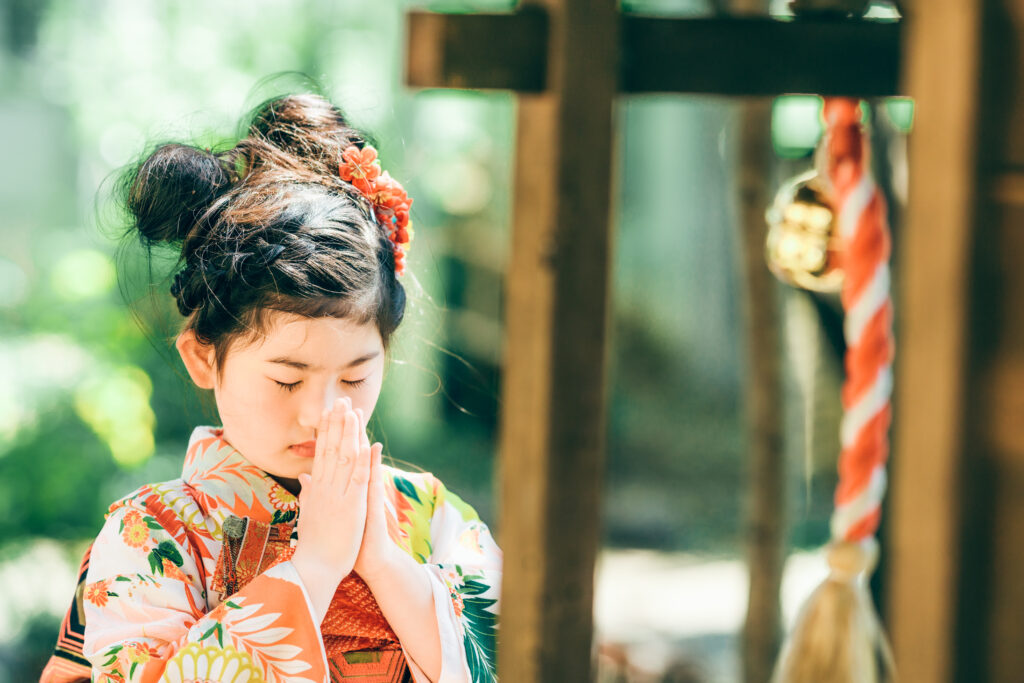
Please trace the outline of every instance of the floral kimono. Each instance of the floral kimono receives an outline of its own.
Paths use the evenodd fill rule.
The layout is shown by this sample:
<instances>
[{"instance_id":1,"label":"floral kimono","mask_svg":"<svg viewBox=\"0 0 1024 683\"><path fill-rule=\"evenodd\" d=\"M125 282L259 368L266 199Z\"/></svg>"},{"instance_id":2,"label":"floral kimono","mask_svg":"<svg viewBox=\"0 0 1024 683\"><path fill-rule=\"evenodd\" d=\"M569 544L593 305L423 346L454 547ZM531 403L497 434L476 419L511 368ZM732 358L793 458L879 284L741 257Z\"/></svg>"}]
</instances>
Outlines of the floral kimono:
<instances>
[{"instance_id":1,"label":"floral kimono","mask_svg":"<svg viewBox=\"0 0 1024 683\"><path fill-rule=\"evenodd\" d=\"M316 624L310 599L290 558L296 542L297 499L222 438L222 429L199 426L191 436L181 479L143 486L111 506L105 524L83 560L77 592L41 681L49 683L89 680L103 681L336 682L355 678L364 683L429 680L403 649L365 583L353 571L341 582L322 623ZM441 681L495 681L496 637L502 553L476 512L431 474L384 467L390 535L430 576L442 650Z\"/></svg>"}]
</instances>

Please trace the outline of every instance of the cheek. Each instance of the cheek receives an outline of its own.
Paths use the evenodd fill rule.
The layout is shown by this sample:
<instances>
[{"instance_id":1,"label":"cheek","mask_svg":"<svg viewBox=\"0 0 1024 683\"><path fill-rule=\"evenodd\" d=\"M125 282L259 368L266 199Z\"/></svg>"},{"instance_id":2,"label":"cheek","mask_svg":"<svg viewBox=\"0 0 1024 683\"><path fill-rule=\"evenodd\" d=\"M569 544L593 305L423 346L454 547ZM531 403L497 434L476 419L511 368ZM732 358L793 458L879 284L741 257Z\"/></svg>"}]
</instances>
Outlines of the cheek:
<instances>
[{"instance_id":1,"label":"cheek","mask_svg":"<svg viewBox=\"0 0 1024 683\"><path fill-rule=\"evenodd\" d=\"M377 375L351 395L354 403L354 406L361 409L367 417L372 414L380 394L382 383L382 377Z\"/></svg>"},{"instance_id":2,"label":"cheek","mask_svg":"<svg viewBox=\"0 0 1024 683\"><path fill-rule=\"evenodd\" d=\"M286 393L275 385L266 382L252 381L253 382L237 383L224 388L218 397L218 405L222 412L226 412L240 420L255 421L265 419L261 416L269 411L277 410L286 403Z\"/></svg>"}]
</instances>

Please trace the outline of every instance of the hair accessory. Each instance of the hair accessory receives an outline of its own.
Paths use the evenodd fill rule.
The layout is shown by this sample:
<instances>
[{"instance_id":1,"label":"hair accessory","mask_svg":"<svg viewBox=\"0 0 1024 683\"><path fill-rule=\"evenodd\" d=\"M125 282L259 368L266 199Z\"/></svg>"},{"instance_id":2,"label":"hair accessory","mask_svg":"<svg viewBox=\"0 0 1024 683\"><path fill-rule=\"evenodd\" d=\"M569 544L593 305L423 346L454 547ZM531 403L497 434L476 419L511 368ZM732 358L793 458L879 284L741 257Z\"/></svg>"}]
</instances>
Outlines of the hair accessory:
<instances>
[{"instance_id":1,"label":"hair accessory","mask_svg":"<svg viewBox=\"0 0 1024 683\"><path fill-rule=\"evenodd\" d=\"M414 233L410 216L410 208L413 200L407 194L401 184L380 168L376 149L369 144L361 148L353 144L342 152L343 161L339 166L339 176L351 184L373 204L375 216L386 232L387 236L393 245L396 275L404 274L405 260Z\"/></svg>"}]
</instances>

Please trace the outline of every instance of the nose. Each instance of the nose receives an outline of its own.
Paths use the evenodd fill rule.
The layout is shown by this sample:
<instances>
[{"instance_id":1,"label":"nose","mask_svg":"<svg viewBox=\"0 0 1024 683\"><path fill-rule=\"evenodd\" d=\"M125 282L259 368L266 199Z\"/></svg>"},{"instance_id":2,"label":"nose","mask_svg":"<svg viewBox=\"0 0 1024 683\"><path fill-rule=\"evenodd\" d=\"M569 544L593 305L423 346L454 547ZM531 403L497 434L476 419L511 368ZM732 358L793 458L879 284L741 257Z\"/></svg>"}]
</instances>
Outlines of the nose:
<instances>
[{"instance_id":1,"label":"nose","mask_svg":"<svg viewBox=\"0 0 1024 683\"><path fill-rule=\"evenodd\" d=\"M303 427L315 429L319 424L321 415L325 409L329 409L334 403L336 399L344 395L342 391L331 383L327 383L322 391L310 391L300 407L299 422Z\"/></svg>"}]
</instances>

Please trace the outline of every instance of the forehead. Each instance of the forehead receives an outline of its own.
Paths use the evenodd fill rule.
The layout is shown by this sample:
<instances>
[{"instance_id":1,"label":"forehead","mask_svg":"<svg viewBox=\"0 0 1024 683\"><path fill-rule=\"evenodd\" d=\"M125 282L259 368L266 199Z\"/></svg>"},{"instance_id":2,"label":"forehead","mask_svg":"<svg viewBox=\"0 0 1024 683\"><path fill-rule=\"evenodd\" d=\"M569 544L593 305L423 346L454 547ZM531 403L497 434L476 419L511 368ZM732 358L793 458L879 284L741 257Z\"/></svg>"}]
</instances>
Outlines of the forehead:
<instances>
[{"instance_id":1,"label":"forehead","mask_svg":"<svg viewBox=\"0 0 1024 683\"><path fill-rule=\"evenodd\" d=\"M253 351L266 359L284 355L315 364L326 358L336 358L340 356L358 356L382 348L382 342L378 329L372 321L360 324L350 319L333 317L309 318L279 311L273 311L268 314L266 334Z\"/></svg>"}]
</instances>

